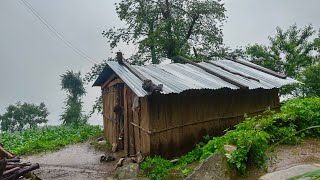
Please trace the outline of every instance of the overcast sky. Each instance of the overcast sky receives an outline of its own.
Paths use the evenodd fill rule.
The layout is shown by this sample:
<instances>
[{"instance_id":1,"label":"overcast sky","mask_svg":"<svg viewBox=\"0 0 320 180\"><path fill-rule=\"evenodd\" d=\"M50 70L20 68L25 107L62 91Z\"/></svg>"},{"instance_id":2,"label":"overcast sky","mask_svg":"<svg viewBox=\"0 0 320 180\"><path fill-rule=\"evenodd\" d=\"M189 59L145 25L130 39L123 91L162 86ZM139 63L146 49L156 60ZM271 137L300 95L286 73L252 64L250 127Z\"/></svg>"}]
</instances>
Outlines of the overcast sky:
<instances>
[{"instance_id":1,"label":"overcast sky","mask_svg":"<svg viewBox=\"0 0 320 180\"><path fill-rule=\"evenodd\" d=\"M63 102L66 96L61 90L59 76L67 70L79 70L83 73L88 72L93 64L74 52L64 44L39 21L23 4L20 0L0 0L0 80L1 84L0 93L0 113L2 114L7 106L18 101L33 103L45 102L50 112L50 124L59 124L59 116L63 110ZM267 37L274 34L277 26L286 28L295 23L302 27L312 23L318 30L320 26L320 0L225 0L228 19L224 27L224 38L225 44L231 47L245 46L254 43L267 43ZM91 58L99 62L115 54L110 51L108 44L101 34L103 30L116 26L122 25L115 12L114 4L118 0L27 0L39 13L46 20L61 34L69 41ZM95 99L100 93L99 88L92 88L88 86L88 93L84 99L86 111L89 111ZM94 124L102 124L102 117L98 115L91 118L90 122ZM134 51L134 48L119 47L126 55Z\"/></svg>"}]
</instances>

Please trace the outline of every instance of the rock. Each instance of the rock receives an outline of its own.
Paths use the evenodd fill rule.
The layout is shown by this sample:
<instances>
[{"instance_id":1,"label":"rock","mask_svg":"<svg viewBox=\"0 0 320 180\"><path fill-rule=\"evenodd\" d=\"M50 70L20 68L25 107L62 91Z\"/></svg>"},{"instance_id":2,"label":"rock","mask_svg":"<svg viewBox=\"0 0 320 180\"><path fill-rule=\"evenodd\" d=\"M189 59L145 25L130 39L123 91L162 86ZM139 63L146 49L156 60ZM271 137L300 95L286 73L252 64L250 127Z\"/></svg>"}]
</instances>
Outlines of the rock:
<instances>
[{"instance_id":1,"label":"rock","mask_svg":"<svg viewBox=\"0 0 320 180\"><path fill-rule=\"evenodd\" d=\"M116 171L115 176L116 179L136 179L138 177L139 173L139 165L135 163L130 163L118 168Z\"/></svg>"},{"instance_id":2,"label":"rock","mask_svg":"<svg viewBox=\"0 0 320 180\"><path fill-rule=\"evenodd\" d=\"M223 154L219 153L217 153L204 160L202 164L195 170L193 174L186 178L188 180L199 180L197 179L206 180L229 180L236 179L237 174L235 170L230 167L227 161L227 159Z\"/></svg>"},{"instance_id":3,"label":"rock","mask_svg":"<svg viewBox=\"0 0 320 180\"><path fill-rule=\"evenodd\" d=\"M313 165L299 165L287 169L278 171L271 173L269 173L259 178L259 180L281 180L288 179L301 175L305 173L319 169L320 169L320 167Z\"/></svg>"},{"instance_id":4,"label":"rock","mask_svg":"<svg viewBox=\"0 0 320 180\"><path fill-rule=\"evenodd\" d=\"M131 160L133 159L126 157L128 158L124 158L124 160L122 164L123 166L126 165L133 163L136 163Z\"/></svg>"},{"instance_id":5,"label":"rock","mask_svg":"<svg viewBox=\"0 0 320 180\"><path fill-rule=\"evenodd\" d=\"M107 143L106 140L100 140L102 141L98 141L98 144L102 145Z\"/></svg>"},{"instance_id":6,"label":"rock","mask_svg":"<svg viewBox=\"0 0 320 180\"><path fill-rule=\"evenodd\" d=\"M99 137L95 140L98 141L103 141L104 140L103 137Z\"/></svg>"},{"instance_id":7,"label":"rock","mask_svg":"<svg viewBox=\"0 0 320 180\"><path fill-rule=\"evenodd\" d=\"M100 158L100 162L108 162L115 161L115 157L110 155L102 155Z\"/></svg>"},{"instance_id":8,"label":"rock","mask_svg":"<svg viewBox=\"0 0 320 180\"><path fill-rule=\"evenodd\" d=\"M231 153L235 151L236 149L237 151L237 146L231 145L224 145L224 150Z\"/></svg>"}]
</instances>

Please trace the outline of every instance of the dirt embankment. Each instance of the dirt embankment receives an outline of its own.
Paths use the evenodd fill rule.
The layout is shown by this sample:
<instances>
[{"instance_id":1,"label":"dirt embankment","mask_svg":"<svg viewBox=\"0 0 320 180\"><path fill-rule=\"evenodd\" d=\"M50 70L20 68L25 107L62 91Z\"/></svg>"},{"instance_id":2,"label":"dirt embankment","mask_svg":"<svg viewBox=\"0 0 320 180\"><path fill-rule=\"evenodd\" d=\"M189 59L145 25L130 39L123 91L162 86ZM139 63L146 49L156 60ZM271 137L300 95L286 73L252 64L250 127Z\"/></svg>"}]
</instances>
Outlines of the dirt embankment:
<instances>
[{"instance_id":1,"label":"dirt embankment","mask_svg":"<svg viewBox=\"0 0 320 180\"><path fill-rule=\"evenodd\" d=\"M33 156L25 157L23 161L30 162L40 163L40 169L34 172L42 179L51 179L70 180L93 179L105 179L108 177L112 176L117 160L113 162L105 163L100 163L100 156L105 152L97 151L91 146L89 142L73 145L67 147L62 150L55 152L42 154Z\"/></svg>"}]
</instances>

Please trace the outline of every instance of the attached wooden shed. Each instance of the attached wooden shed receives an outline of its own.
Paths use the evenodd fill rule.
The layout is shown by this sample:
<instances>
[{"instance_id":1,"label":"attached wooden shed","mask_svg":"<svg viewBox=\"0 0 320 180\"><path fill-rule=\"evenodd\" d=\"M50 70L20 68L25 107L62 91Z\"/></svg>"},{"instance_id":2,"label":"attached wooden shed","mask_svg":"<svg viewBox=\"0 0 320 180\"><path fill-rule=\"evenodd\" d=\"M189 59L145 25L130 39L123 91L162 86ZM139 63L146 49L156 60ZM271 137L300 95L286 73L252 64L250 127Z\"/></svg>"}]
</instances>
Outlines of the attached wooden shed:
<instances>
[{"instance_id":1,"label":"attached wooden shed","mask_svg":"<svg viewBox=\"0 0 320 180\"><path fill-rule=\"evenodd\" d=\"M145 156L159 155L166 158L174 158L192 150L204 135L221 135L227 129L232 127L243 120L244 114L253 115L261 113L267 109L278 109L280 105L278 93L279 88L288 84L295 83L296 81L283 75L274 72L244 60L230 60L223 60L193 63L186 60L186 64L175 63L163 65L132 66L125 62L108 61L107 66L95 82L93 86L101 86L103 98L103 119L105 137L112 143L116 143L119 150L123 150L128 156L135 155L140 152ZM145 83L149 82L148 88Z\"/></svg>"}]
</instances>

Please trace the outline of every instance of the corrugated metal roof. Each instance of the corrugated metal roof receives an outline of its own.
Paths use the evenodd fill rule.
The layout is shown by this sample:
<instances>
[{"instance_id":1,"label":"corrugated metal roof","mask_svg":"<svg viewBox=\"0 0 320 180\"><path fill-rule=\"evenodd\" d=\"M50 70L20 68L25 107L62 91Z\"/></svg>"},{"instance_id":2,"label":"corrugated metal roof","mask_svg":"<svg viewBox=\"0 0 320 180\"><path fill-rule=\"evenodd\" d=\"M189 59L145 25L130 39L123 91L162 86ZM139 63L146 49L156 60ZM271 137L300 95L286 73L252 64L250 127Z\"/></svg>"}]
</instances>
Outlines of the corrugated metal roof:
<instances>
[{"instance_id":1,"label":"corrugated metal roof","mask_svg":"<svg viewBox=\"0 0 320 180\"><path fill-rule=\"evenodd\" d=\"M185 64L171 63L173 64L159 65L133 66L138 71L147 78L151 80L156 84L163 84L163 89L162 94L176 93L180 93L187 90L196 89L212 89L214 90L223 88L238 89L240 88L215 76L196 66L189 64ZM223 75L233 80L249 87L249 89L256 89L260 88L267 89L279 88L288 84L296 83L299 81L289 78L282 79L239 63L229 60L212 61L212 62L224 68L221 68L210 63L202 62L199 64L213 71ZM142 81L133 74L130 70L114 61L108 61L108 65L94 84L94 86L100 86L115 72L139 97L143 97L149 94L142 88ZM224 70L225 67L228 71ZM237 74L239 74L245 75L243 76ZM247 77L253 77L251 78L245 78Z\"/></svg>"}]
</instances>

